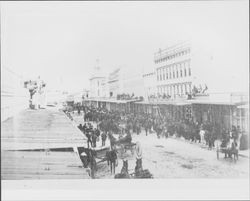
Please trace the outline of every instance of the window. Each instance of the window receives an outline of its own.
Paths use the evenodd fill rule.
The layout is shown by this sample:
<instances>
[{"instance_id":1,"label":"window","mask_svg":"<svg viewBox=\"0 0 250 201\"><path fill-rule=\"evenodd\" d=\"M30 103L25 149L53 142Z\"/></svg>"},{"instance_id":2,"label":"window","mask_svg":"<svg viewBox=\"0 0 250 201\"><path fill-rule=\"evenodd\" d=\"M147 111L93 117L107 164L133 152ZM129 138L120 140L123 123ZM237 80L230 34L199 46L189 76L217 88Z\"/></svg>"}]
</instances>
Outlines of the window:
<instances>
[{"instance_id":1,"label":"window","mask_svg":"<svg viewBox=\"0 0 250 201\"><path fill-rule=\"evenodd\" d=\"M180 77L182 77L182 68L180 71Z\"/></svg>"},{"instance_id":2,"label":"window","mask_svg":"<svg viewBox=\"0 0 250 201\"><path fill-rule=\"evenodd\" d=\"M175 77L175 72L173 70L173 80Z\"/></svg>"},{"instance_id":3,"label":"window","mask_svg":"<svg viewBox=\"0 0 250 201\"><path fill-rule=\"evenodd\" d=\"M178 79L178 69L176 69L176 76Z\"/></svg>"},{"instance_id":4,"label":"window","mask_svg":"<svg viewBox=\"0 0 250 201\"><path fill-rule=\"evenodd\" d=\"M184 75L186 78L186 67L184 70Z\"/></svg>"}]
</instances>

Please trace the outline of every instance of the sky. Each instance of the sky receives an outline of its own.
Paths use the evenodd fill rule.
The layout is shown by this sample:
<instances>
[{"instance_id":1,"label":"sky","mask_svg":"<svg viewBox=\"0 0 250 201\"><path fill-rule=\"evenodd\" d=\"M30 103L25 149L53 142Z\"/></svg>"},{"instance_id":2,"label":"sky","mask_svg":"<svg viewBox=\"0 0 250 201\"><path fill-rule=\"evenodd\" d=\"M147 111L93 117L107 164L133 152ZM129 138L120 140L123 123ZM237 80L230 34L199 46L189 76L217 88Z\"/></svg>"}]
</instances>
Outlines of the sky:
<instances>
[{"instance_id":1,"label":"sky","mask_svg":"<svg viewBox=\"0 0 250 201\"><path fill-rule=\"evenodd\" d=\"M176 43L190 39L200 45L210 50L213 54L214 62L212 66L208 68L201 65L200 73L205 72L208 85L215 91L248 91L249 61L249 8L248 1L163 1L107 2L103 1L89 2L71 1L39 2L32 1L24 2L1 2L1 65L11 69L15 72L29 78L40 76L44 79L49 89L63 89L73 91L78 91L89 87L89 79L98 58L102 70L107 74L119 67L125 67L127 72L138 73L150 72L154 68L153 55L159 48L163 49Z\"/></svg>"}]
</instances>

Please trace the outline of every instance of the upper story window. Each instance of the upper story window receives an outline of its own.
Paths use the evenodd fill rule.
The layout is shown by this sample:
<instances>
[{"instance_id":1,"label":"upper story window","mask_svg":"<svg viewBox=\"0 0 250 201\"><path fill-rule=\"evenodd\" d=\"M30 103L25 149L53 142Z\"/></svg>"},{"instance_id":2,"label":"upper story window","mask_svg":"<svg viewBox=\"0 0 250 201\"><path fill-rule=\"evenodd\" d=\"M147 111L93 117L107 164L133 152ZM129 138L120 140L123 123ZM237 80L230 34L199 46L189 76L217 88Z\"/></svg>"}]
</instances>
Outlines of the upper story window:
<instances>
[{"instance_id":1,"label":"upper story window","mask_svg":"<svg viewBox=\"0 0 250 201\"><path fill-rule=\"evenodd\" d=\"M184 76L185 78L187 73L186 72L186 67L184 70Z\"/></svg>"},{"instance_id":2,"label":"upper story window","mask_svg":"<svg viewBox=\"0 0 250 201\"><path fill-rule=\"evenodd\" d=\"M182 68L180 71L180 77L182 77Z\"/></svg>"},{"instance_id":3,"label":"upper story window","mask_svg":"<svg viewBox=\"0 0 250 201\"><path fill-rule=\"evenodd\" d=\"M177 68L176 70L176 77L178 78L179 75L178 70Z\"/></svg>"}]
</instances>

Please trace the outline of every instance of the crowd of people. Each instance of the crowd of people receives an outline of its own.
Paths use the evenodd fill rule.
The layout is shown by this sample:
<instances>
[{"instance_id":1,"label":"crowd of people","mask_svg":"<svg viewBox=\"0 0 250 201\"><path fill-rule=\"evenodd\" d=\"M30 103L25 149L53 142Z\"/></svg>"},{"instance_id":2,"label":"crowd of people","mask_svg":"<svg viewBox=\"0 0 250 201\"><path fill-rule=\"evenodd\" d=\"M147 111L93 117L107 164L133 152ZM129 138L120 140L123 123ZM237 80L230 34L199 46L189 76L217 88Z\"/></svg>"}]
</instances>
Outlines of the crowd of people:
<instances>
[{"instance_id":1,"label":"crowd of people","mask_svg":"<svg viewBox=\"0 0 250 201\"><path fill-rule=\"evenodd\" d=\"M203 144L204 145L211 149L215 146L215 141L219 139L222 141L221 146L227 146L227 145L231 138L238 142L241 132L238 126L237 129L234 125L231 130L227 130L223 128L218 124L213 124L209 121L201 123L195 122L192 119L176 121L166 116L156 115L145 113L137 113L131 112L127 113L123 111L110 111L105 108L98 108L91 106L83 106L79 109L84 111L84 121L89 123L80 124L79 128L86 136L88 140L88 146L96 147L96 142L100 137L102 141L102 146L105 146L106 139L111 134L130 134L134 133L140 135L144 130L146 136L149 134L156 133L157 138L167 138L171 136L178 138L183 138L190 141ZM93 128L93 126L90 122L97 122L97 128Z\"/></svg>"},{"instance_id":2,"label":"crowd of people","mask_svg":"<svg viewBox=\"0 0 250 201\"><path fill-rule=\"evenodd\" d=\"M122 94L117 94L117 95L116 99L119 100L134 100L138 99L143 100L143 97L141 96L139 97L134 95L134 93L130 94L132 95L124 93Z\"/></svg>"},{"instance_id":3,"label":"crowd of people","mask_svg":"<svg viewBox=\"0 0 250 201\"><path fill-rule=\"evenodd\" d=\"M96 146L97 141L99 141L100 136L102 141L102 146L105 146L105 143L107 138L107 134L104 132L102 132L102 135L99 128L94 128L92 124L88 122L89 123L84 123L84 125L80 124L78 127L87 138L88 149L90 146L95 148Z\"/></svg>"}]
</instances>

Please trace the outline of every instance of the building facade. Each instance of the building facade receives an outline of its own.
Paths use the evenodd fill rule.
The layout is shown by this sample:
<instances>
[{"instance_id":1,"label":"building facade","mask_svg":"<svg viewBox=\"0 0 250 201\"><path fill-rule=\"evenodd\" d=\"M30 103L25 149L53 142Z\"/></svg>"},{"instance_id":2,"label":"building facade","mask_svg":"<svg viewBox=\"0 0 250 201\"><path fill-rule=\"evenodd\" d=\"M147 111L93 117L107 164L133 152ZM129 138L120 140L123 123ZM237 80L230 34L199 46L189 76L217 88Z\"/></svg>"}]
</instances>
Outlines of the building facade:
<instances>
[{"instance_id":1,"label":"building facade","mask_svg":"<svg viewBox=\"0 0 250 201\"><path fill-rule=\"evenodd\" d=\"M166 95L174 99L174 98L186 95L192 91L192 82L194 78L192 70L191 47L190 43L182 43L163 50L159 50L158 52L154 54L154 58L156 78L157 86L157 93L161 95Z\"/></svg>"},{"instance_id":2,"label":"building facade","mask_svg":"<svg viewBox=\"0 0 250 201\"><path fill-rule=\"evenodd\" d=\"M116 69L112 72L109 74L108 80L107 84L108 82L108 87L109 97L115 97L122 92L122 75L121 68L118 68Z\"/></svg>"},{"instance_id":3,"label":"building facade","mask_svg":"<svg viewBox=\"0 0 250 201\"><path fill-rule=\"evenodd\" d=\"M128 73L124 72L123 81L122 79L123 85L123 93L132 95L133 93L134 97L139 97L144 95L144 86L143 79L141 75L141 71L140 73L136 72Z\"/></svg>"},{"instance_id":4,"label":"building facade","mask_svg":"<svg viewBox=\"0 0 250 201\"><path fill-rule=\"evenodd\" d=\"M106 78L104 77L99 77L95 76L90 79L90 97L105 97L106 93L105 95L105 88Z\"/></svg>"},{"instance_id":5,"label":"building facade","mask_svg":"<svg viewBox=\"0 0 250 201\"><path fill-rule=\"evenodd\" d=\"M157 94L156 76L155 72L149 72L151 73L147 73L143 74L143 81L144 91L143 89L144 95L144 99L148 101L149 101L150 97L155 97Z\"/></svg>"},{"instance_id":6,"label":"building facade","mask_svg":"<svg viewBox=\"0 0 250 201\"><path fill-rule=\"evenodd\" d=\"M127 70L123 67L119 67L121 68L118 68L111 73L109 75L108 82L109 88L109 97L117 97L117 95L125 94L134 95L134 97L139 97L144 95L143 92L143 79L140 73L132 72L133 73L126 71Z\"/></svg>"},{"instance_id":7,"label":"building facade","mask_svg":"<svg viewBox=\"0 0 250 201\"><path fill-rule=\"evenodd\" d=\"M90 90L89 97L106 97L107 95L107 87L106 83L107 81L106 77L102 74L98 63L97 64L94 68L93 74L92 75L90 79Z\"/></svg>"}]
</instances>

